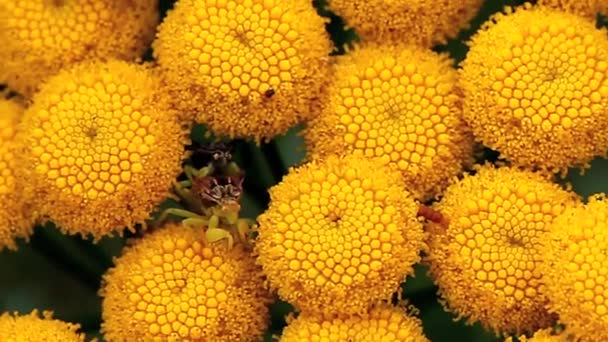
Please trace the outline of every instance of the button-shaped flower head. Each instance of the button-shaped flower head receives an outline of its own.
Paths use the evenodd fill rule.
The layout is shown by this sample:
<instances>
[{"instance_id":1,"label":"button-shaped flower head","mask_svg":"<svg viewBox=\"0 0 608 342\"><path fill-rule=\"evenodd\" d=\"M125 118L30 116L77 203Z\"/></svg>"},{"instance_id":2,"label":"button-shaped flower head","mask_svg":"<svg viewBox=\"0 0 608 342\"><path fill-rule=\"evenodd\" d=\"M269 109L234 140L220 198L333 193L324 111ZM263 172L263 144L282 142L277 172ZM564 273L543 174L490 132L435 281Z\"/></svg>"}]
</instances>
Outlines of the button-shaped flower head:
<instances>
[{"instance_id":1,"label":"button-shaped flower head","mask_svg":"<svg viewBox=\"0 0 608 342\"><path fill-rule=\"evenodd\" d=\"M278 290L278 295L304 312L330 314L336 313L351 314L366 312L373 303L390 297L407 275L413 272L412 266L419 261L419 253L424 247L422 226L417 217L417 205L413 198L407 193L399 172L363 157L351 156L343 158L333 156L321 162L314 161L292 170L284 177L282 182L270 189L271 201L267 210L258 217L259 233L256 243L258 258L272 287Z\"/></svg>"},{"instance_id":2,"label":"button-shaped flower head","mask_svg":"<svg viewBox=\"0 0 608 342\"><path fill-rule=\"evenodd\" d=\"M112 58L132 60L141 56L152 39L158 19L158 0L136 0L126 1L104 0L83 0L79 1L59 0L0 0L0 71L0 83L6 82L11 88L29 97L36 91L40 83L63 68L80 61L99 58L103 59Z\"/></svg>"},{"instance_id":3,"label":"button-shaped flower head","mask_svg":"<svg viewBox=\"0 0 608 342\"><path fill-rule=\"evenodd\" d=\"M467 56L462 65L461 81L465 97L464 104L465 118L472 127L474 135L485 145L500 152L514 164L557 171L575 165L583 165L596 155L604 154L608 145L608 38L604 29L596 29L594 22L573 14L528 5L496 15L491 21L472 38Z\"/></svg>"},{"instance_id":4,"label":"button-shaped flower head","mask_svg":"<svg viewBox=\"0 0 608 342\"><path fill-rule=\"evenodd\" d=\"M568 330L582 341L600 342L608 340L608 283L606 279L608 275L608 202L603 195L591 197L588 203L569 208L555 220L552 233L547 235L543 249L544 261L542 269L546 289L545 294L549 299L549 309L558 314L561 322L565 324Z\"/></svg>"},{"instance_id":5,"label":"button-shaped flower head","mask_svg":"<svg viewBox=\"0 0 608 342\"><path fill-rule=\"evenodd\" d=\"M595 20L599 12L605 13L608 8L608 1L604 0L537 0L536 3L540 6L546 6L558 10L575 14L586 17L590 19Z\"/></svg>"},{"instance_id":6,"label":"button-shaped flower head","mask_svg":"<svg viewBox=\"0 0 608 342\"><path fill-rule=\"evenodd\" d=\"M409 43L426 47L430 47L435 44L445 43L447 39L456 37L460 30L467 27L470 21L477 13L483 1L479 0L402 0L398 1L376 0L328 0L329 8L342 17L348 26L353 27L358 35L365 41Z\"/></svg>"},{"instance_id":7,"label":"button-shaped flower head","mask_svg":"<svg viewBox=\"0 0 608 342\"><path fill-rule=\"evenodd\" d=\"M366 45L338 58L335 68L335 76L328 88L328 99L320 115L311 120L305 132L305 136L310 158L315 159L329 154L350 152L376 158L379 165L392 164L402 172L409 191L417 198L434 197L446 188L450 179L462 170L463 163L471 159L473 139L463 121L456 72L452 67L450 59L423 48L397 45Z\"/></svg>"},{"instance_id":8,"label":"button-shaped flower head","mask_svg":"<svg viewBox=\"0 0 608 342\"><path fill-rule=\"evenodd\" d=\"M170 108L161 92L159 79L146 67L119 61L111 61L106 63L96 62L79 64L52 77L34 98L33 103L25 112L20 133L23 147L24 182L32 184L36 194L35 205L39 212L69 233L91 234L98 237L126 227L131 228L149 218L149 213L169 195L174 180L181 171L181 161L184 154L185 133L178 122L177 116Z\"/></svg>"},{"instance_id":9,"label":"button-shaped flower head","mask_svg":"<svg viewBox=\"0 0 608 342\"><path fill-rule=\"evenodd\" d=\"M282 133L311 114L324 84L328 77L331 43L325 30L324 21L317 13L309 0L250 0L228 1L179 0L160 26L156 41L153 45L156 58L178 107L187 113L193 114L196 120L205 123L218 134L234 137L252 138L259 141Z\"/></svg>"},{"instance_id":10,"label":"button-shaped flower head","mask_svg":"<svg viewBox=\"0 0 608 342\"><path fill-rule=\"evenodd\" d=\"M429 341L424 335L420 320L407 314L404 309L387 305L380 305L363 314L344 317L336 316L329 318L309 314L305 312L289 323L283 331L280 342L298 342L303 341L318 342L322 341L329 342L355 341L362 342L375 342L379 341L390 342L425 342Z\"/></svg>"},{"instance_id":11,"label":"button-shaped flower head","mask_svg":"<svg viewBox=\"0 0 608 342\"><path fill-rule=\"evenodd\" d=\"M16 152L18 152L16 137L17 128L25 107L21 103L14 100L6 99L0 94L0 203L2 203L0 210L0 250L7 248L16 249L15 238L26 238L31 234L34 221L26 209L26 196L16 174L17 170Z\"/></svg>"},{"instance_id":12,"label":"button-shaped flower head","mask_svg":"<svg viewBox=\"0 0 608 342\"><path fill-rule=\"evenodd\" d=\"M65 322L52 318L52 312L43 312L42 316L35 310L29 314L22 315L5 313L0 316L0 341L38 342L43 341L85 342L85 334L79 333L80 325Z\"/></svg>"},{"instance_id":13,"label":"button-shaped flower head","mask_svg":"<svg viewBox=\"0 0 608 342\"><path fill-rule=\"evenodd\" d=\"M497 333L510 334L530 333L538 329L548 327L554 319L546 309L547 301L542 292L540 264L544 256L540 250L540 237L551 229L551 225L557 215L561 214L566 206L576 201L576 197L539 174L507 167L497 169L487 165L480 168L476 174L465 178L449 187L434 209L443 215L447 224L429 224L430 236L428 261L432 275L448 308L459 317L468 317L469 322L478 322Z\"/></svg>"},{"instance_id":14,"label":"button-shaped flower head","mask_svg":"<svg viewBox=\"0 0 608 342\"><path fill-rule=\"evenodd\" d=\"M116 266L105 275L101 293L104 298L102 303L103 315L102 333L110 341L227 341L260 341L268 322L268 304L271 296L264 286L264 278L253 257L239 245L229 250L225 244L206 244L203 231L194 230L178 224L170 224L144 237L126 249L116 261Z\"/></svg>"}]
</instances>

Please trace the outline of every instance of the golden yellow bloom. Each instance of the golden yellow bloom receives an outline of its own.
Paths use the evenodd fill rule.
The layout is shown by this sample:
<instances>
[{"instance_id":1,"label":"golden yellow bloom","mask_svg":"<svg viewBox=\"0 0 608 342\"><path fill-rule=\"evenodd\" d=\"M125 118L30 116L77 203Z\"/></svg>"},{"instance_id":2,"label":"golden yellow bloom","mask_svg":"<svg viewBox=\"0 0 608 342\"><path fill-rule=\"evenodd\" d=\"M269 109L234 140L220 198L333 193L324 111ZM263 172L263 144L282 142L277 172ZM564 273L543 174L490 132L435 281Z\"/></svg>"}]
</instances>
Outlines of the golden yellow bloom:
<instances>
[{"instance_id":1,"label":"golden yellow bloom","mask_svg":"<svg viewBox=\"0 0 608 342\"><path fill-rule=\"evenodd\" d=\"M280 342L299 342L303 341L314 342L340 342L344 341L373 342L381 341L386 342L424 342L429 341L424 335L420 320L414 317L407 315L404 309L385 305L381 305L360 316L341 317L337 316L326 319L316 315L311 315L305 312L286 326L281 337Z\"/></svg>"},{"instance_id":2,"label":"golden yellow bloom","mask_svg":"<svg viewBox=\"0 0 608 342\"><path fill-rule=\"evenodd\" d=\"M207 125L219 135L252 138L258 141L283 133L292 126L310 116L328 77L331 44L324 26L324 20L316 12L310 1L302 0L250 0L226 1L180 0L159 27L157 38L153 45L157 60L178 107Z\"/></svg>"},{"instance_id":3,"label":"golden yellow bloom","mask_svg":"<svg viewBox=\"0 0 608 342\"><path fill-rule=\"evenodd\" d=\"M24 111L24 105L14 100L10 100L0 96L0 203L2 203L0 210L0 251L4 248L16 249L15 238L28 238L32 231L34 221L30 216L26 209L26 196L21 185L16 179L15 175L16 165L15 154L17 146L15 139L18 124Z\"/></svg>"},{"instance_id":4,"label":"golden yellow bloom","mask_svg":"<svg viewBox=\"0 0 608 342\"><path fill-rule=\"evenodd\" d=\"M132 60L142 55L153 37L158 19L158 0L135 0L127 1L105 0L85 0L79 1L57 0L0 0L0 83L6 82L11 88L29 97L36 91L41 83L64 67L83 60L101 58L101 59L114 58Z\"/></svg>"},{"instance_id":5,"label":"golden yellow bloom","mask_svg":"<svg viewBox=\"0 0 608 342\"><path fill-rule=\"evenodd\" d=\"M546 329L542 329L535 332L532 337L527 337L524 335L518 337L517 340L520 342L570 342L574 340L564 331L557 332L550 328ZM510 337L505 340L505 342L513 342L513 338Z\"/></svg>"},{"instance_id":6,"label":"golden yellow bloom","mask_svg":"<svg viewBox=\"0 0 608 342\"><path fill-rule=\"evenodd\" d=\"M483 2L482 0L404 0L400 1L372 0L328 0L329 8L343 18L348 26L353 27L358 35L365 41L409 43L429 47L435 44L443 44L450 38L454 38L460 30L468 27L470 20L475 16Z\"/></svg>"},{"instance_id":7,"label":"golden yellow bloom","mask_svg":"<svg viewBox=\"0 0 608 342\"><path fill-rule=\"evenodd\" d=\"M565 206L575 201L576 197L539 174L506 167L497 169L487 165L480 168L474 176L467 176L447 189L442 199L435 207L445 218L447 225L429 224L430 236L428 262L433 276L447 307L459 317L467 317L470 323L480 321L482 325L500 334L528 333L549 326L554 320L545 308L547 301L542 294L540 263L544 256L540 250L539 237L548 230L555 217L563 211Z\"/></svg>"},{"instance_id":8,"label":"golden yellow bloom","mask_svg":"<svg viewBox=\"0 0 608 342\"><path fill-rule=\"evenodd\" d=\"M102 330L108 341L258 341L266 328L270 295L264 287L263 275L256 265L252 256L239 245L230 250L223 244L205 245L203 232L187 228L174 222L146 236L128 248L116 261L116 266L105 275L101 293L103 297L102 310L103 317Z\"/></svg>"},{"instance_id":9,"label":"golden yellow bloom","mask_svg":"<svg viewBox=\"0 0 608 342\"><path fill-rule=\"evenodd\" d=\"M44 215L69 233L91 234L97 238L116 230L142 223L149 218L149 213L170 194L171 184L180 172L184 148L185 133L178 123L177 116L169 107L160 91L160 82L147 67L119 61L112 61L105 63L84 63L63 71L51 78L34 98L22 121L22 132L24 176L23 181L32 184L36 195L35 207Z\"/></svg>"},{"instance_id":10,"label":"golden yellow bloom","mask_svg":"<svg viewBox=\"0 0 608 342\"><path fill-rule=\"evenodd\" d=\"M602 12L608 8L608 1L604 0L537 0L537 5L544 6L558 10L573 13L594 20L599 12Z\"/></svg>"},{"instance_id":11,"label":"golden yellow bloom","mask_svg":"<svg viewBox=\"0 0 608 342\"><path fill-rule=\"evenodd\" d=\"M465 97L464 106L465 118L471 126L476 137L487 146L500 152L514 164L548 169L553 171L564 170L569 166L584 164L597 155L604 154L608 145L608 42L605 30L596 29L593 22L575 15L528 5L514 10L508 10L506 14L499 14L472 38L469 52L462 66L461 80Z\"/></svg>"},{"instance_id":12,"label":"golden yellow bloom","mask_svg":"<svg viewBox=\"0 0 608 342\"><path fill-rule=\"evenodd\" d=\"M85 342L85 335L78 332L80 325L61 321L52 318L52 313L47 311L43 312L41 317L38 311L35 310L29 314L23 315L5 313L0 316L0 341L10 342L14 341L23 342L57 341L66 342Z\"/></svg>"},{"instance_id":13,"label":"golden yellow bloom","mask_svg":"<svg viewBox=\"0 0 608 342\"><path fill-rule=\"evenodd\" d=\"M417 198L426 198L436 196L448 185L449 179L457 175L462 169L463 163L472 158L472 137L463 123L459 92L457 88L457 74L448 58L423 48L394 45L367 45L339 58L335 68L335 79L329 87L329 99L320 115L311 120L305 132L309 157L315 159L329 154L350 152L376 158L379 165L392 164L402 172L409 191Z\"/></svg>"},{"instance_id":14,"label":"golden yellow bloom","mask_svg":"<svg viewBox=\"0 0 608 342\"><path fill-rule=\"evenodd\" d=\"M558 314L561 322L565 324L568 330L582 341L592 341L601 342L608 341L608 283L606 279L608 275L608 203L603 195L590 198L586 205L581 204L575 207L569 208L555 220L552 234L546 236L542 252L545 258L541 269L546 288L545 295L549 298L549 309Z\"/></svg>"},{"instance_id":15,"label":"golden yellow bloom","mask_svg":"<svg viewBox=\"0 0 608 342\"><path fill-rule=\"evenodd\" d=\"M271 199L268 209L258 217L259 233L256 243L258 258L273 289L278 289L279 296L309 314L331 314L335 313L352 314L366 312L373 303L385 299L389 299L405 276L413 272L412 266L419 261L419 253L424 247L424 235L421 224L417 219L417 204L405 190L399 172L361 157L351 156L340 158L332 156L321 162L314 161L292 170L284 177L282 182L269 190Z\"/></svg>"}]
</instances>

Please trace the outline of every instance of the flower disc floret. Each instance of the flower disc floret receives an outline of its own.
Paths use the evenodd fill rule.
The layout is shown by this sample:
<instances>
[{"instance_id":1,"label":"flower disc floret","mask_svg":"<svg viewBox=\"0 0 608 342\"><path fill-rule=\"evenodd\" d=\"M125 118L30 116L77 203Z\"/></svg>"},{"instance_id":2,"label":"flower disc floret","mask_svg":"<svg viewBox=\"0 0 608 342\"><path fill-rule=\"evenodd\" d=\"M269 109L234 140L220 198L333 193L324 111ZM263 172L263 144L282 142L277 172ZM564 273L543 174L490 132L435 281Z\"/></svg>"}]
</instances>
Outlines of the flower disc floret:
<instances>
[{"instance_id":1,"label":"flower disc floret","mask_svg":"<svg viewBox=\"0 0 608 342\"><path fill-rule=\"evenodd\" d=\"M205 244L203 230L193 230L178 223L167 225L137 241L125 250L105 276L101 292L103 297L102 310L103 319L102 330L105 338L110 341L247 341L260 341L268 322L268 312L267 305L271 299L270 293L265 289L263 276L253 257L240 244L229 250L225 244Z\"/></svg>"},{"instance_id":2,"label":"flower disc floret","mask_svg":"<svg viewBox=\"0 0 608 342\"><path fill-rule=\"evenodd\" d=\"M379 165L390 164L397 167L402 173L408 188L416 198L434 197L447 187L449 180L460 172L464 163L471 159L473 139L463 121L456 73L447 57L419 47L399 45L369 45L358 48L346 55L338 57L335 67L335 77L328 89L328 100L321 113L309 122L305 134L309 157L314 159L337 153L350 153L376 158Z\"/></svg>"},{"instance_id":3,"label":"flower disc floret","mask_svg":"<svg viewBox=\"0 0 608 342\"><path fill-rule=\"evenodd\" d=\"M565 324L569 331L582 341L588 341L599 342L608 340L608 283L606 279L608 275L608 202L605 195L590 197L588 203L569 208L555 220L552 233L545 238L542 251L545 257L541 268L546 289L545 293L549 300L549 309L558 314L561 323Z\"/></svg>"},{"instance_id":4,"label":"flower disc floret","mask_svg":"<svg viewBox=\"0 0 608 342\"><path fill-rule=\"evenodd\" d=\"M146 67L119 61L110 61L106 63L97 62L80 64L57 74L35 96L22 121L21 142L24 149L22 163L24 167L22 181L32 185L35 192L34 207L43 215L69 233L91 234L98 237L126 227L130 229L148 219L149 213L169 195L173 181L181 171L181 161L184 154L185 133L161 92L159 79Z\"/></svg>"},{"instance_id":5,"label":"flower disc floret","mask_svg":"<svg viewBox=\"0 0 608 342\"><path fill-rule=\"evenodd\" d=\"M528 337L524 335L517 337L517 341L522 342L573 342L573 337L563 330L561 331L556 331L550 327L546 329L542 329L535 332L532 337ZM514 342L513 338L510 337L505 340L505 342Z\"/></svg>"},{"instance_id":6,"label":"flower disc floret","mask_svg":"<svg viewBox=\"0 0 608 342\"><path fill-rule=\"evenodd\" d=\"M419 261L419 252L424 248L422 224L417 220L417 204L408 193L398 171L378 165L373 161L357 156L340 157L332 156L321 162L314 161L292 170L284 177L282 182L269 190L271 199L268 209L258 217L259 233L256 244L258 258L273 289L278 289L279 296L303 311L313 314L331 314L337 312L345 314L364 313L375 302L390 298L405 276L413 272L412 266Z\"/></svg>"},{"instance_id":7,"label":"flower disc floret","mask_svg":"<svg viewBox=\"0 0 608 342\"><path fill-rule=\"evenodd\" d=\"M96 0L69 1L65 0L24 0L18 1L0 0L0 82L7 83L9 87L29 97L37 90L40 83L63 68L80 61L91 59L104 59L113 58L133 60L143 54L153 37L158 19L158 0L134 0L130 1Z\"/></svg>"},{"instance_id":8,"label":"flower disc floret","mask_svg":"<svg viewBox=\"0 0 608 342\"><path fill-rule=\"evenodd\" d=\"M474 176L468 175L448 188L440 202L434 208L443 215L448 224L433 224L429 225L430 235L428 262L431 273L438 286L446 307L459 317L468 317L468 322L473 323L479 321L483 326L501 334L531 333L538 329L548 327L553 321L553 317L546 309L547 300L543 293L540 264L544 257L540 250L540 237L551 230L551 225L557 215L561 214L566 206L576 201L576 197L550 181L541 174L505 167L497 169L487 165L480 168Z\"/></svg>"},{"instance_id":9,"label":"flower disc floret","mask_svg":"<svg viewBox=\"0 0 608 342\"><path fill-rule=\"evenodd\" d=\"M29 314L22 315L5 313L0 316L0 341L38 342L43 341L85 342L85 334L78 332L80 325L61 321L52 318L52 313L45 311L41 316L37 310L35 310Z\"/></svg>"},{"instance_id":10,"label":"flower disc floret","mask_svg":"<svg viewBox=\"0 0 608 342\"><path fill-rule=\"evenodd\" d=\"M329 54L332 48L329 37L325 30L325 21L317 13L310 1L298 0L251 0L225 1L180 0L161 24L153 47L158 63L179 108L193 115L196 120L206 124L216 133L233 137L253 138L258 141L283 133L298 122L308 118L319 97L329 72Z\"/></svg>"},{"instance_id":11,"label":"flower disc floret","mask_svg":"<svg viewBox=\"0 0 608 342\"><path fill-rule=\"evenodd\" d=\"M329 8L343 18L348 26L353 27L358 35L365 41L409 43L426 47L430 47L435 44L443 44L449 39L455 37L461 29L468 27L470 20L475 16L482 4L483 0L405 0L397 1L375 0L328 0Z\"/></svg>"},{"instance_id":12,"label":"flower disc floret","mask_svg":"<svg viewBox=\"0 0 608 342\"><path fill-rule=\"evenodd\" d=\"M608 1L604 0L537 0L536 3L540 6L544 6L565 12L571 13L588 18L595 21L596 17L599 12L604 12L608 7Z\"/></svg>"},{"instance_id":13,"label":"flower disc floret","mask_svg":"<svg viewBox=\"0 0 608 342\"><path fill-rule=\"evenodd\" d=\"M514 164L558 171L574 165L583 165L596 155L605 154L608 143L608 38L604 29L596 29L593 22L576 15L528 5L497 15L471 39L468 55L462 64L461 81L464 93L464 114L475 135L483 144L498 151Z\"/></svg>"},{"instance_id":14,"label":"flower disc floret","mask_svg":"<svg viewBox=\"0 0 608 342\"><path fill-rule=\"evenodd\" d=\"M16 153L18 148L16 138L17 127L25 108L21 103L14 100L5 99L0 97L0 203L3 203L0 209L0 251L4 248L16 249L15 238L27 238L32 233L33 221L30 214L26 209L26 196L16 174L17 170Z\"/></svg>"},{"instance_id":15,"label":"flower disc floret","mask_svg":"<svg viewBox=\"0 0 608 342\"><path fill-rule=\"evenodd\" d=\"M381 341L386 342L425 342L429 341L424 335L420 320L407 314L402 308L392 307L388 305L381 305L360 316L338 317L325 318L317 315L311 315L305 312L289 323L283 331L280 342L298 342L302 341L315 342L340 342L344 341L373 342Z\"/></svg>"}]
</instances>

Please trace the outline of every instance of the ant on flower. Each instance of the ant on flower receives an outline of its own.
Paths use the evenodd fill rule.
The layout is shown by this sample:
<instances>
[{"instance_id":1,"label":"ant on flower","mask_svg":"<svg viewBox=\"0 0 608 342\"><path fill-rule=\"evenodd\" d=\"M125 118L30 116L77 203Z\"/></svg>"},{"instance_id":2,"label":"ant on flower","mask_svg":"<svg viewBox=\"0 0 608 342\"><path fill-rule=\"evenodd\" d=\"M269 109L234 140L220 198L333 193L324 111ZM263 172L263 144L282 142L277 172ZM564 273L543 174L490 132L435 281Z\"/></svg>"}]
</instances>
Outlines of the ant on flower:
<instances>
[{"instance_id":1,"label":"ant on flower","mask_svg":"<svg viewBox=\"0 0 608 342\"><path fill-rule=\"evenodd\" d=\"M253 224L252 220L239 218L240 201L243 190L244 174L232 159L232 148L228 143L214 142L200 147L194 150L193 156L201 159L207 165L199 169L189 165L184 166L184 173L187 179L174 183L174 192L184 203L188 209L171 208L167 209L162 213L157 221L160 225L168 216L172 215L183 218L182 223L186 227L196 228L207 227L205 231L205 237L208 242L212 243L226 238L230 249L233 245L235 237L241 241L246 242L248 233Z\"/></svg>"}]
</instances>

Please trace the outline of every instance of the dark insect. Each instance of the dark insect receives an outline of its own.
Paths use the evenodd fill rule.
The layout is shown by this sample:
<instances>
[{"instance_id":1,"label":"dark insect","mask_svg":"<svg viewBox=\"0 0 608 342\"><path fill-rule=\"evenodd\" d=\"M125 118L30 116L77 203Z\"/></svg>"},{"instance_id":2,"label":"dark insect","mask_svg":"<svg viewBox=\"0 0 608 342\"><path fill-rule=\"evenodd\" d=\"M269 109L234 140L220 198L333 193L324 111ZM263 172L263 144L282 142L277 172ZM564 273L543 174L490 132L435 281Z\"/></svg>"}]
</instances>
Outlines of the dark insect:
<instances>
[{"instance_id":1,"label":"dark insect","mask_svg":"<svg viewBox=\"0 0 608 342\"><path fill-rule=\"evenodd\" d=\"M424 205L420 205L418 211L418 216L423 217L427 220L427 221L435 223L442 226L443 228L447 228L448 224L447 220L446 219L440 212L435 210L428 206Z\"/></svg>"},{"instance_id":2,"label":"dark insect","mask_svg":"<svg viewBox=\"0 0 608 342\"><path fill-rule=\"evenodd\" d=\"M197 195L204 207L210 207L219 206L223 209L240 210L240 201L243 190L243 183L244 177L241 175L232 176L220 175L218 176L206 176L194 178L192 184L192 191Z\"/></svg>"},{"instance_id":3,"label":"dark insect","mask_svg":"<svg viewBox=\"0 0 608 342\"><path fill-rule=\"evenodd\" d=\"M264 92L264 96L267 98L270 98L275 94L275 90L272 88L270 88Z\"/></svg>"}]
</instances>

